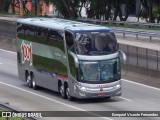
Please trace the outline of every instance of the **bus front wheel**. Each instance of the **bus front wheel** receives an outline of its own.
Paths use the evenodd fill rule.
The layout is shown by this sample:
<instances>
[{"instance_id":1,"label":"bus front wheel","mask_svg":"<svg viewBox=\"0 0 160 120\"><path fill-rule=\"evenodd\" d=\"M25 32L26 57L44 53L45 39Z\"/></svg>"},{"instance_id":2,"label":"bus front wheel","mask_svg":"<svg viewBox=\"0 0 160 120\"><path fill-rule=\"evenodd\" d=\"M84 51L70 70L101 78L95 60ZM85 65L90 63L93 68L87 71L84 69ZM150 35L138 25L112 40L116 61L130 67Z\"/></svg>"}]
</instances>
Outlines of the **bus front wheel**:
<instances>
[{"instance_id":1,"label":"bus front wheel","mask_svg":"<svg viewBox=\"0 0 160 120\"><path fill-rule=\"evenodd\" d=\"M70 91L69 87L67 87L66 92L67 97L69 101L71 101L75 99L71 96L70 95Z\"/></svg>"}]
</instances>

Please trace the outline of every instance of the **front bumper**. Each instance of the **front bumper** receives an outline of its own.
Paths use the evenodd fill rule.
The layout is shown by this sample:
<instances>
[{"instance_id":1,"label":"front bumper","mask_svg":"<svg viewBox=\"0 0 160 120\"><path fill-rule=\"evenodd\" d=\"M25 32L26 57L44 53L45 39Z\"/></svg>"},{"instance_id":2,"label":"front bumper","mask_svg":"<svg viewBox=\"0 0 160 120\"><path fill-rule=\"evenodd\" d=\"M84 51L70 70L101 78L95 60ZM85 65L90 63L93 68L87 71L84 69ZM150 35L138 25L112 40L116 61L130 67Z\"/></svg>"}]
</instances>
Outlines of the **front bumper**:
<instances>
[{"instance_id":1,"label":"front bumper","mask_svg":"<svg viewBox=\"0 0 160 120\"><path fill-rule=\"evenodd\" d=\"M102 88L92 89L94 90L91 89L87 91L79 89L77 89L74 95L74 97L82 99L85 98L100 98L109 97L116 96L120 96L122 92L121 87L121 86L118 88L111 88L113 89L106 88Z\"/></svg>"}]
</instances>

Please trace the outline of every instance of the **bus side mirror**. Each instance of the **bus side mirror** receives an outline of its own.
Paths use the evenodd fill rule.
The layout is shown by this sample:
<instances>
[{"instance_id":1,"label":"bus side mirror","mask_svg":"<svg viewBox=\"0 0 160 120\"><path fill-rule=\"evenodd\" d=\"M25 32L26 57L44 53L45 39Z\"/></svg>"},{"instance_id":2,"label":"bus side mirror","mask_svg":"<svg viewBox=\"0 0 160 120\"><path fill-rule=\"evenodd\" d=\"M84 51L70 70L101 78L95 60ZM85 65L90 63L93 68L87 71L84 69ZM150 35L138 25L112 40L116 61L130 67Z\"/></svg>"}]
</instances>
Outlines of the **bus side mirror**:
<instances>
[{"instance_id":1,"label":"bus side mirror","mask_svg":"<svg viewBox=\"0 0 160 120\"><path fill-rule=\"evenodd\" d=\"M126 64L127 59L126 55L123 51L119 50L120 57L124 64ZM121 58L121 56L122 56L122 57Z\"/></svg>"}]
</instances>

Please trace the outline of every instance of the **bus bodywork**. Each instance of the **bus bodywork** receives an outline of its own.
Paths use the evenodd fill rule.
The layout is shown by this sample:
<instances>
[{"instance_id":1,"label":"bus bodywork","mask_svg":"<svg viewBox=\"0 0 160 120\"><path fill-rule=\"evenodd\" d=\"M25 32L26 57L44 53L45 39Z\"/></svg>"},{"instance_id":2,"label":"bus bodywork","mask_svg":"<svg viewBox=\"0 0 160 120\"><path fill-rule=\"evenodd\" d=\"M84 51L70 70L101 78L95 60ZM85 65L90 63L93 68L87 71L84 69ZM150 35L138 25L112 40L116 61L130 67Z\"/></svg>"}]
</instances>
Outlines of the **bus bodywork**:
<instances>
[{"instance_id":1,"label":"bus bodywork","mask_svg":"<svg viewBox=\"0 0 160 120\"><path fill-rule=\"evenodd\" d=\"M22 19L17 21L17 48L18 68L19 78L27 82L28 86L35 89L39 86L59 92L60 92L63 98L67 98L71 100L73 97L80 98L91 98L104 97L121 96L121 82L120 59L120 55L121 53L125 56L118 48L118 44L115 36L111 29L101 26L78 22L60 19L54 18L29 18L27 19Z\"/></svg>"}]
</instances>

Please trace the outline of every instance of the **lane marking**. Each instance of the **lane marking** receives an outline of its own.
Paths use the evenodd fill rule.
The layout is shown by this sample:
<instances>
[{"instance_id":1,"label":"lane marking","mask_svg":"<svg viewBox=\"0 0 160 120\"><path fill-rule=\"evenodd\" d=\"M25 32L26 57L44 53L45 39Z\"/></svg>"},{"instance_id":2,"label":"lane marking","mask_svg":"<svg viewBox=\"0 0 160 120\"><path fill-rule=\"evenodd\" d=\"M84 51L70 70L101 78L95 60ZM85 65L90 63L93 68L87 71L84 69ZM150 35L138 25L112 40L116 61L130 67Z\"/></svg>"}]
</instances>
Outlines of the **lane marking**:
<instances>
[{"instance_id":1,"label":"lane marking","mask_svg":"<svg viewBox=\"0 0 160 120\"><path fill-rule=\"evenodd\" d=\"M159 90L160 92L160 89L155 87L149 86L144 84L131 81L125 79L121 79L124 81L138 85L149 88L156 90Z\"/></svg>"},{"instance_id":2,"label":"lane marking","mask_svg":"<svg viewBox=\"0 0 160 120\"><path fill-rule=\"evenodd\" d=\"M131 101L130 102L134 100L132 100L121 96L119 98L123 99L127 101Z\"/></svg>"},{"instance_id":3,"label":"lane marking","mask_svg":"<svg viewBox=\"0 0 160 120\"><path fill-rule=\"evenodd\" d=\"M1 51L8 52L13 54L17 54L17 53L12 51L1 49L0 50Z\"/></svg>"},{"instance_id":4,"label":"lane marking","mask_svg":"<svg viewBox=\"0 0 160 120\"><path fill-rule=\"evenodd\" d=\"M113 119L106 117L101 116L97 114L90 112L86 111L88 110L83 109L70 105L64 103L50 98L36 93L34 93L30 91L17 87L6 83L0 82L0 84L2 84L16 89L20 90L24 92L26 92L39 97L43 98L56 103L66 106L68 106L68 107L76 109L80 111L84 111L88 113L102 118L108 120L113 120Z\"/></svg>"}]
</instances>

